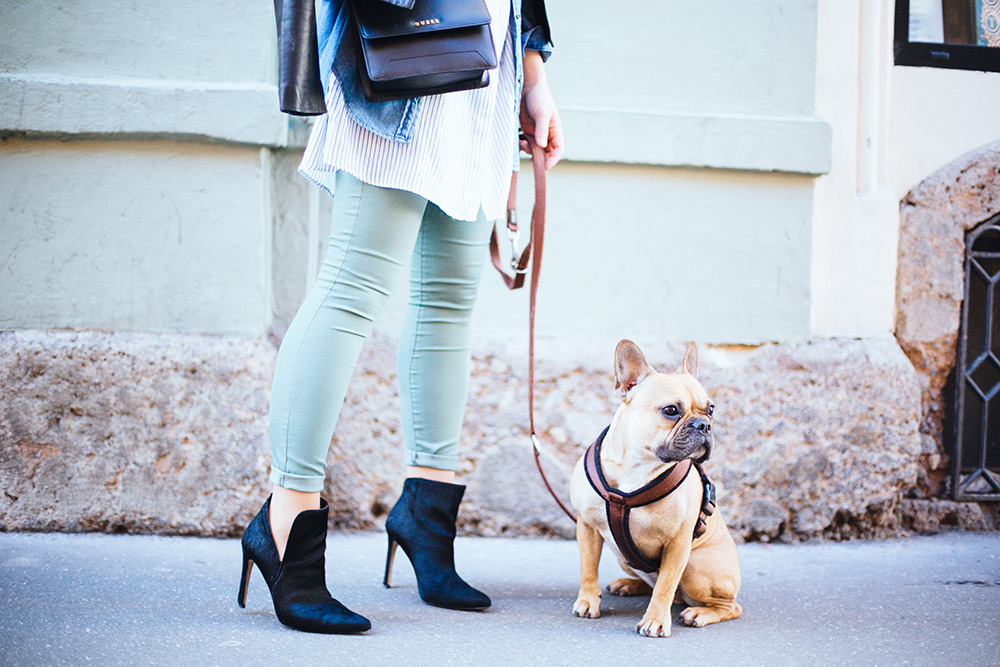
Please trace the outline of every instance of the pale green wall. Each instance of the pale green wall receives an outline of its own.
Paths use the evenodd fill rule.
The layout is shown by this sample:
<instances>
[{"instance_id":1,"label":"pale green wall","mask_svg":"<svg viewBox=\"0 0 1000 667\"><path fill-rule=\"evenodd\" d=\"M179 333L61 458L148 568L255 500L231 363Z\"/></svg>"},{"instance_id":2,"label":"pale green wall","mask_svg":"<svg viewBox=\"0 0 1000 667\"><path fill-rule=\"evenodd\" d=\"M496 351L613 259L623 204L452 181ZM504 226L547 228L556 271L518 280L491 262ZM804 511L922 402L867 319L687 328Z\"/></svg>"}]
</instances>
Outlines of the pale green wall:
<instances>
[{"instance_id":1,"label":"pale green wall","mask_svg":"<svg viewBox=\"0 0 1000 667\"><path fill-rule=\"evenodd\" d=\"M0 326L101 328L258 335L288 320L314 272L326 229L329 201L293 172L304 134L303 123L278 114L273 84L274 38L270 3L192 2L123 5L94 0L63 3L11 0L0 5L0 132L8 136L0 145ZM549 229L539 320L540 338L675 340L748 343L809 338L812 191L814 178L830 168L830 126L813 114L817 2L782 0L713 3L663 2L624 3L610 11L605 2L549 0L557 50L547 69L567 132L567 160L550 174ZM526 294L505 294L494 277L486 275L477 328L481 342L522 334ZM397 294L378 327L395 330L403 297ZM522 219L529 217L529 179L522 179Z\"/></svg>"},{"instance_id":2,"label":"pale green wall","mask_svg":"<svg viewBox=\"0 0 1000 667\"><path fill-rule=\"evenodd\" d=\"M77 1L59 3L13 0L0 4L0 159L0 327L105 329L261 335L272 320L273 152L289 141L288 121L277 112L273 82L273 15L268 3L120 3Z\"/></svg>"},{"instance_id":3,"label":"pale green wall","mask_svg":"<svg viewBox=\"0 0 1000 667\"><path fill-rule=\"evenodd\" d=\"M0 199L4 206L4 224L0 226L0 255L3 261L0 295L0 327L59 327L217 333L250 333L259 331L268 314L267 244L270 234L259 185L262 179L259 149L245 147L213 146L191 143L82 141L68 142L11 139L0 141Z\"/></svg>"},{"instance_id":4,"label":"pale green wall","mask_svg":"<svg viewBox=\"0 0 1000 667\"><path fill-rule=\"evenodd\" d=\"M611 12L604 2L551 0L547 3L557 51L546 67L567 135L567 160L550 174L547 239L538 314L538 337L600 350L624 337L653 342L694 340L718 343L752 343L809 338L814 176L830 169L831 126L814 115L817 2L790 1L693 3L676 1L620 3ZM487 268L477 322L481 338L522 340L526 321L525 294L508 294ZM390 332L397 328L402 299L398 297L378 325ZM530 215L530 177L520 179L521 220Z\"/></svg>"},{"instance_id":5,"label":"pale green wall","mask_svg":"<svg viewBox=\"0 0 1000 667\"><path fill-rule=\"evenodd\" d=\"M267 40L273 28L273 13L269 2L251 2L180 0L169 2L112 3L101 0L70 0L59 2L36 0L5 0L0 6L0 23L3 39L0 43L0 71L44 76L57 75L68 78L131 78L157 80L243 83L266 81L271 78L270 65L272 61Z\"/></svg>"}]
</instances>

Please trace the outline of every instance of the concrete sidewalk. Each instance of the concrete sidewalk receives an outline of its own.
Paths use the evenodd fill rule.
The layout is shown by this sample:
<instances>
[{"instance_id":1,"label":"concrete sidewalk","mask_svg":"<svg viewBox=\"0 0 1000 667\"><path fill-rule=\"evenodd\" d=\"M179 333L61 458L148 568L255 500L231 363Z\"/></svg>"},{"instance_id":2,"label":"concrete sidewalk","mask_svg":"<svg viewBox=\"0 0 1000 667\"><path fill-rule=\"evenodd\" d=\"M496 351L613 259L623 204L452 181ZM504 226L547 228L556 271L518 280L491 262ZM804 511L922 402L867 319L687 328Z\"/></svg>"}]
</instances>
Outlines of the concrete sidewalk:
<instances>
[{"instance_id":1,"label":"concrete sidewalk","mask_svg":"<svg viewBox=\"0 0 1000 667\"><path fill-rule=\"evenodd\" d=\"M950 533L891 541L771 546L756 544L739 546L744 583L739 598L745 612L740 619L700 629L681 627L675 621L670 639L648 639L633 632L649 598L617 598L606 593L599 620L577 619L570 613L577 589L578 558L574 542L510 539L460 538L456 544L460 573L492 596L494 606L486 612L458 612L425 606L417 596L412 570L402 553L397 557L392 590L381 587L386 544L383 534L330 534L327 579L334 596L373 621L373 630L361 636L308 635L285 628L275 620L266 585L255 570L245 611L236 605L241 553L238 540L122 536L0 533L0 665L282 665L606 665L667 663L676 665L1000 665L1000 534ZM619 569L606 549L602 565L602 585L618 576Z\"/></svg>"}]
</instances>

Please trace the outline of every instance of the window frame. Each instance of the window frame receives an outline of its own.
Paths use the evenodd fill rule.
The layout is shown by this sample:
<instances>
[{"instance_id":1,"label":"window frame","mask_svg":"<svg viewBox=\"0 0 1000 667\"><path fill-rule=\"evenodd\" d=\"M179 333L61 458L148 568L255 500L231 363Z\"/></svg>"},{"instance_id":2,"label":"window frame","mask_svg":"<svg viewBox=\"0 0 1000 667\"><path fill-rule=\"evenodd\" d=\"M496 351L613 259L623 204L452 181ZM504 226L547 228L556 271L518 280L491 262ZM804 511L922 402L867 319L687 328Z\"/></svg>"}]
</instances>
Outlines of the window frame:
<instances>
[{"instance_id":1,"label":"window frame","mask_svg":"<svg viewBox=\"0 0 1000 667\"><path fill-rule=\"evenodd\" d=\"M990 47L964 44L913 42L909 41L909 16L910 0L896 0L894 23L894 64L900 66L929 67L990 72L1000 72L1000 47Z\"/></svg>"}]
</instances>

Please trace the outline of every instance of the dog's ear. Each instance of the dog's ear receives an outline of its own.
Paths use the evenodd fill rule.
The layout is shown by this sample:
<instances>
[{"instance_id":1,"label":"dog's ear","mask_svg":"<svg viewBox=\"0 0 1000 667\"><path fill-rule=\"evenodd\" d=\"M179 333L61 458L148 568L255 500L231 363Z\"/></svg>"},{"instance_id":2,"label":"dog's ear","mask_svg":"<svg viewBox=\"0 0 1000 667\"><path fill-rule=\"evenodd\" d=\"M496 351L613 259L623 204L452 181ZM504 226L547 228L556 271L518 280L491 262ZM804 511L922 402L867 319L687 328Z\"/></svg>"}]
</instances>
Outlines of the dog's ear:
<instances>
[{"instance_id":1,"label":"dog's ear","mask_svg":"<svg viewBox=\"0 0 1000 667\"><path fill-rule=\"evenodd\" d=\"M680 373L687 373L697 378L699 365L697 345L693 341L688 344L681 364L677 372Z\"/></svg>"},{"instance_id":2,"label":"dog's ear","mask_svg":"<svg viewBox=\"0 0 1000 667\"><path fill-rule=\"evenodd\" d=\"M628 401L631 391L654 370L648 363L638 346L632 341L625 339L618 343L615 353L615 395L624 402Z\"/></svg>"}]
</instances>

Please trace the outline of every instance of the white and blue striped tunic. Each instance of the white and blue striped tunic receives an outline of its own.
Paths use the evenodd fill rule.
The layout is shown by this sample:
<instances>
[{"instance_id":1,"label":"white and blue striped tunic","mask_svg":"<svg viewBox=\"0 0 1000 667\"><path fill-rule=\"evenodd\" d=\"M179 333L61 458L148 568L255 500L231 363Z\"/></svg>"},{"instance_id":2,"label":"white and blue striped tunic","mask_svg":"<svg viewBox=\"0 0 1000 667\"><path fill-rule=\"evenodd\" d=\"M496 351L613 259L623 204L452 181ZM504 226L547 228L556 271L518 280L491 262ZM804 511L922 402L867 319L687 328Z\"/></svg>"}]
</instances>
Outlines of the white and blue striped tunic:
<instances>
[{"instance_id":1,"label":"white and blue striped tunic","mask_svg":"<svg viewBox=\"0 0 1000 667\"><path fill-rule=\"evenodd\" d=\"M498 68L491 72L490 84L484 88L426 97L416 120L411 141L407 143L388 140L362 127L352 119L346 108L339 83L331 76L326 102L329 113L318 118L312 130L299 170L304 176L333 194L334 173L341 169L369 184L412 192L430 200L455 220L475 220L482 209L487 219L498 219L504 216L511 172L517 153L517 108L513 37L508 29L511 0L485 0L491 15L491 26L496 52L500 55Z\"/></svg>"}]
</instances>

